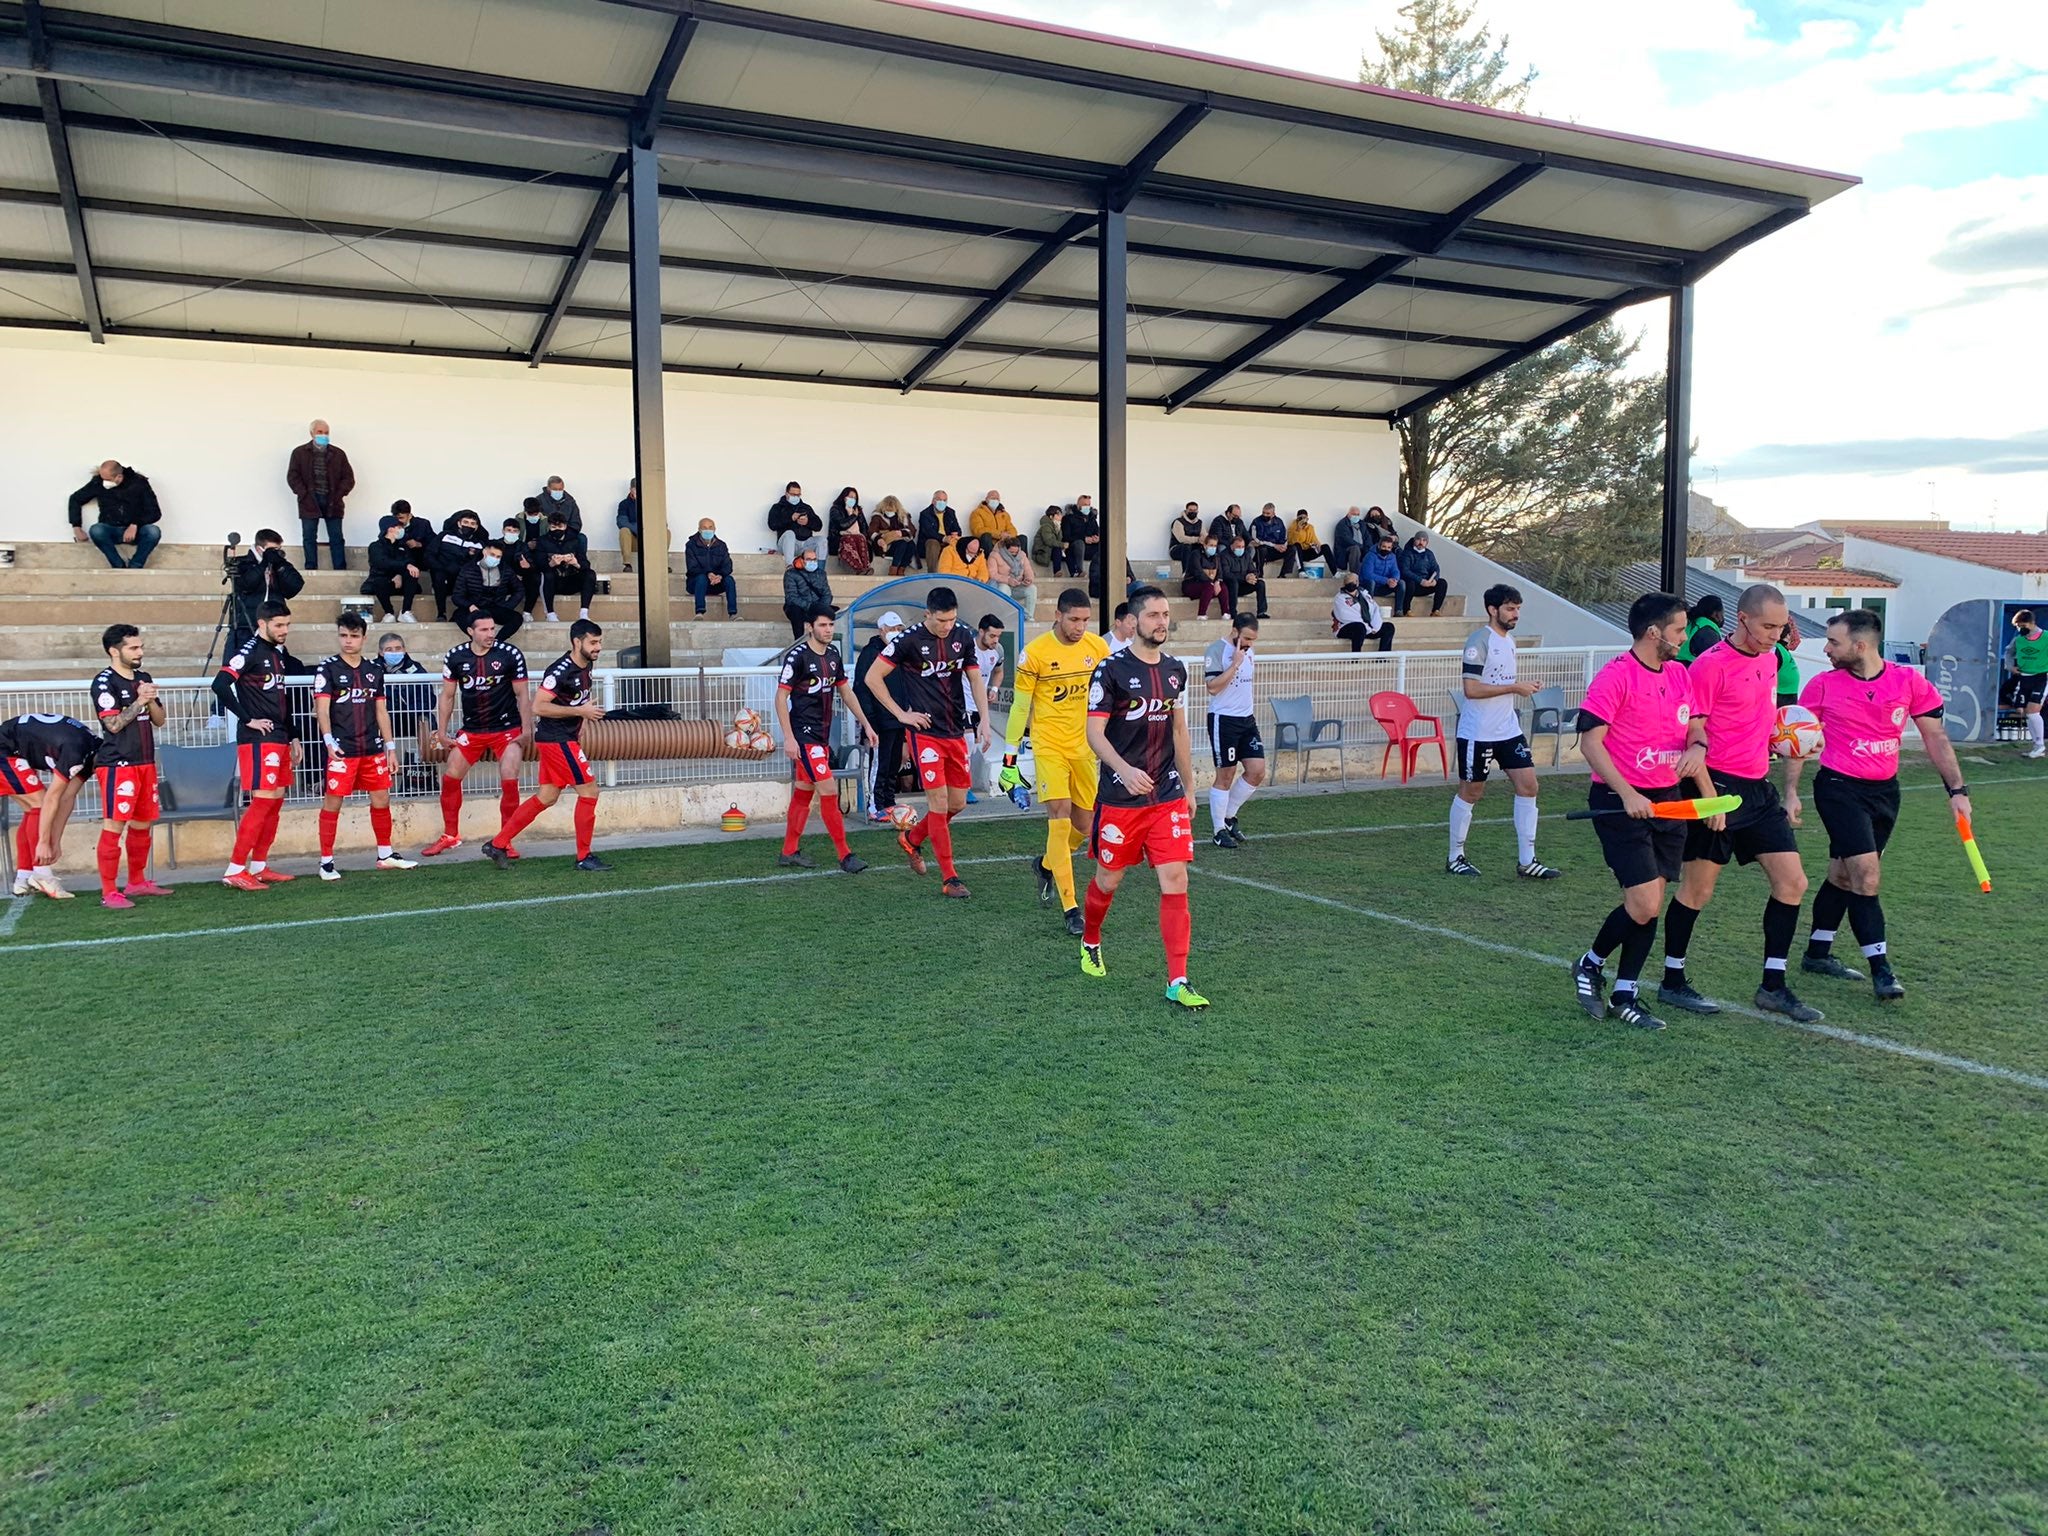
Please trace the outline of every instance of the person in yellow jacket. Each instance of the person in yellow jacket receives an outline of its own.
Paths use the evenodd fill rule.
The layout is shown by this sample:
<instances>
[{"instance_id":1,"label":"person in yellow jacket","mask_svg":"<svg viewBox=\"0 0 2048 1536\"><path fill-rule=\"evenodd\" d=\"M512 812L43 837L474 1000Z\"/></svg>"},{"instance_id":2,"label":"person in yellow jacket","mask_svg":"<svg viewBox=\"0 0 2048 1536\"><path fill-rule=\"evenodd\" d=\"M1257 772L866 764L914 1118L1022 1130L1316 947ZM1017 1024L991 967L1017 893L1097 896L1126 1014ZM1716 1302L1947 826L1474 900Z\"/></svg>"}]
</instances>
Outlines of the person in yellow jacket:
<instances>
[{"instance_id":1,"label":"person in yellow jacket","mask_svg":"<svg viewBox=\"0 0 2048 1536\"><path fill-rule=\"evenodd\" d=\"M960 576L985 584L989 583L988 563L982 552L982 540L969 536L960 539L942 551L935 574L943 576Z\"/></svg>"},{"instance_id":2,"label":"person in yellow jacket","mask_svg":"<svg viewBox=\"0 0 2048 1536\"><path fill-rule=\"evenodd\" d=\"M1028 727L1031 735L1040 801L1048 819L1045 854L1032 862L1041 901L1048 903L1057 891L1069 934L1079 936L1084 919L1076 895L1072 858L1074 851L1086 845L1093 819L1099 770L1086 738L1087 707L1093 672L1110 654L1108 641L1092 630L1092 601L1084 589L1068 588L1059 595L1053 628L1026 644L1018 658L999 787L1007 793L1021 786L1017 752Z\"/></svg>"},{"instance_id":3,"label":"person in yellow jacket","mask_svg":"<svg viewBox=\"0 0 2048 1536\"><path fill-rule=\"evenodd\" d=\"M1018 532L1010 512L1005 508L999 491L992 489L972 511L969 522L969 533L982 539L984 551L999 540L1004 541L1017 536Z\"/></svg>"},{"instance_id":4,"label":"person in yellow jacket","mask_svg":"<svg viewBox=\"0 0 2048 1536\"><path fill-rule=\"evenodd\" d=\"M1304 564L1319 557L1324 561L1326 571L1335 571L1336 560L1328 545L1321 541L1306 509L1299 509L1288 531L1288 548L1282 571L1282 575L1301 574Z\"/></svg>"}]
</instances>

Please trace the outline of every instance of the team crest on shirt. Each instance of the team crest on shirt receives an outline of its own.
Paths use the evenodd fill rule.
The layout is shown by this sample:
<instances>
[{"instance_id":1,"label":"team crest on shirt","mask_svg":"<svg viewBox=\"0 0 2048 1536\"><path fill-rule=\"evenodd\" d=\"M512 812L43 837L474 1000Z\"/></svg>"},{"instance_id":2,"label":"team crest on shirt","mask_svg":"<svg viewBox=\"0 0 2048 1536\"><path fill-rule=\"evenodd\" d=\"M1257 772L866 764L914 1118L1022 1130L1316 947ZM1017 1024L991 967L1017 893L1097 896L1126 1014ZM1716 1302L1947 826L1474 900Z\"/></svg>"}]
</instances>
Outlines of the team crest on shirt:
<instances>
[{"instance_id":1,"label":"team crest on shirt","mask_svg":"<svg viewBox=\"0 0 2048 1536\"><path fill-rule=\"evenodd\" d=\"M102 691L98 697L99 707L104 711L111 711L117 707L112 693L108 691Z\"/></svg>"},{"instance_id":2,"label":"team crest on shirt","mask_svg":"<svg viewBox=\"0 0 2048 1536\"><path fill-rule=\"evenodd\" d=\"M1689 703L1681 703L1678 707L1676 713L1677 723L1681 726L1688 725L1692 715Z\"/></svg>"},{"instance_id":3,"label":"team crest on shirt","mask_svg":"<svg viewBox=\"0 0 2048 1536\"><path fill-rule=\"evenodd\" d=\"M1481 646L1476 645L1466 648L1464 659L1468 662L1477 664L1485 662L1486 652Z\"/></svg>"},{"instance_id":4,"label":"team crest on shirt","mask_svg":"<svg viewBox=\"0 0 2048 1536\"><path fill-rule=\"evenodd\" d=\"M1906 712L1903 706L1897 706L1891 713L1891 723L1895 726L1903 726L1906 718Z\"/></svg>"}]
</instances>

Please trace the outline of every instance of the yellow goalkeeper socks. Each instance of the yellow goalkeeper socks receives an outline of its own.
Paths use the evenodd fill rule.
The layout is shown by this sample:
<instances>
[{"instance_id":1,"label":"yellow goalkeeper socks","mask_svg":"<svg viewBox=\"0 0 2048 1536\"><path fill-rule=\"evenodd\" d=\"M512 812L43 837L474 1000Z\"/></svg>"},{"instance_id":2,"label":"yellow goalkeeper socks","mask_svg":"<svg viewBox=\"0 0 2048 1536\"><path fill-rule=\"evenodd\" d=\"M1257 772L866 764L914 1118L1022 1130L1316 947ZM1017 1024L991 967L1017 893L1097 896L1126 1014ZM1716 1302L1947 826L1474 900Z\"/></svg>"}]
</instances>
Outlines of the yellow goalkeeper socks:
<instances>
[{"instance_id":1,"label":"yellow goalkeeper socks","mask_svg":"<svg viewBox=\"0 0 2048 1536\"><path fill-rule=\"evenodd\" d=\"M1051 874L1060 895L1062 912L1072 910L1077 904L1071 852L1072 846L1068 834L1071 824L1064 820L1049 823L1044 861Z\"/></svg>"}]
</instances>

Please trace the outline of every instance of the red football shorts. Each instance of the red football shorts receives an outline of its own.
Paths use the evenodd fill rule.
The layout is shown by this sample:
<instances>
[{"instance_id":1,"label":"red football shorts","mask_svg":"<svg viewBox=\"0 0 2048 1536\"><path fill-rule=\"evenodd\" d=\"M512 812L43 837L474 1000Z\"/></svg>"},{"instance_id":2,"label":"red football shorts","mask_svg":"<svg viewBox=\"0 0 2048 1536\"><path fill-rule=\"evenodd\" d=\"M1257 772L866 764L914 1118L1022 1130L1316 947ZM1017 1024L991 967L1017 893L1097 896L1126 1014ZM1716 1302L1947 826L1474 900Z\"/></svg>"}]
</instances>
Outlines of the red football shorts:
<instances>
[{"instance_id":1,"label":"red football shorts","mask_svg":"<svg viewBox=\"0 0 2048 1536\"><path fill-rule=\"evenodd\" d=\"M451 749L473 764L495 755L502 761L506 748L519 744L522 734L519 729L491 731L459 731L453 739Z\"/></svg>"},{"instance_id":2,"label":"red football shorts","mask_svg":"<svg viewBox=\"0 0 2048 1536\"><path fill-rule=\"evenodd\" d=\"M829 782L833 776L829 745L800 737L797 740L798 756L793 765L793 778L800 783Z\"/></svg>"},{"instance_id":3,"label":"red football shorts","mask_svg":"<svg viewBox=\"0 0 2048 1536\"><path fill-rule=\"evenodd\" d=\"M971 788L968 744L964 736L933 736L912 731L908 736L909 748L922 786L927 789L945 786L962 789Z\"/></svg>"},{"instance_id":4,"label":"red football shorts","mask_svg":"<svg viewBox=\"0 0 2048 1536\"><path fill-rule=\"evenodd\" d=\"M1187 800L1177 800L1159 804L1132 806L1097 803L1092 842L1096 860L1106 869L1127 869L1144 860L1156 867L1167 863L1191 863L1194 854L1192 823Z\"/></svg>"},{"instance_id":5,"label":"red football shorts","mask_svg":"<svg viewBox=\"0 0 2048 1536\"><path fill-rule=\"evenodd\" d=\"M357 791L371 793L390 790L392 779L389 753L379 752L352 757L330 754L327 760L324 791L328 796L343 797Z\"/></svg>"},{"instance_id":6,"label":"red football shorts","mask_svg":"<svg viewBox=\"0 0 2048 1536\"><path fill-rule=\"evenodd\" d=\"M45 786L38 773L24 759L0 757L0 797L14 796L27 797L40 794Z\"/></svg>"},{"instance_id":7,"label":"red football shorts","mask_svg":"<svg viewBox=\"0 0 2048 1536\"><path fill-rule=\"evenodd\" d=\"M150 764L107 767L98 770L103 819L111 821L148 822L157 820L161 814L157 766Z\"/></svg>"},{"instance_id":8,"label":"red football shorts","mask_svg":"<svg viewBox=\"0 0 2048 1536\"><path fill-rule=\"evenodd\" d=\"M244 792L252 795L261 790L279 791L289 789L292 777L291 746L290 741L266 742L257 743L240 743L237 749L241 786Z\"/></svg>"},{"instance_id":9,"label":"red football shorts","mask_svg":"<svg viewBox=\"0 0 2048 1536\"><path fill-rule=\"evenodd\" d=\"M539 784L572 787L590 782L592 777L590 765L578 741L562 743L549 741L537 743Z\"/></svg>"}]
</instances>

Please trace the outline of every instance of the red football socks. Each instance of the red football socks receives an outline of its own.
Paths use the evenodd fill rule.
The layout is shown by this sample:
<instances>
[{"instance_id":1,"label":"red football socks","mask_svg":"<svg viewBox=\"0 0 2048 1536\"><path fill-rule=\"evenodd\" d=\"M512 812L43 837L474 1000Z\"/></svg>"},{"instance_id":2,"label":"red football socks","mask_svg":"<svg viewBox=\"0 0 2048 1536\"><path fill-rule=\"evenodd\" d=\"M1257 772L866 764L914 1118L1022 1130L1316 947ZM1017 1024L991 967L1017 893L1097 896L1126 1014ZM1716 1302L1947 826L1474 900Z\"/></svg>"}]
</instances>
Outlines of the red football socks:
<instances>
[{"instance_id":1,"label":"red football socks","mask_svg":"<svg viewBox=\"0 0 2048 1536\"><path fill-rule=\"evenodd\" d=\"M1103 923L1115 893L1103 890L1091 879L1083 894L1084 942L1093 945L1100 943Z\"/></svg>"},{"instance_id":2,"label":"red football socks","mask_svg":"<svg viewBox=\"0 0 2048 1536\"><path fill-rule=\"evenodd\" d=\"M950 817L946 815L932 814L925 818L942 877L948 880L957 878L950 832Z\"/></svg>"},{"instance_id":3,"label":"red football socks","mask_svg":"<svg viewBox=\"0 0 2048 1536\"><path fill-rule=\"evenodd\" d=\"M577 796L574 809L574 820L578 860L586 859L591 856L596 817L597 803L595 796Z\"/></svg>"},{"instance_id":4,"label":"red football socks","mask_svg":"<svg viewBox=\"0 0 2048 1536\"><path fill-rule=\"evenodd\" d=\"M372 805L369 814L374 835L380 855L392 846L393 819L389 805L381 807Z\"/></svg>"},{"instance_id":5,"label":"red football socks","mask_svg":"<svg viewBox=\"0 0 2048 1536\"><path fill-rule=\"evenodd\" d=\"M785 856L797 854L802 833L808 821L815 792L806 787L793 787L786 811L785 835L782 850Z\"/></svg>"},{"instance_id":6,"label":"red football socks","mask_svg":"<svg viewBox=\"0 0 2048 1536\"><path fill-rule=\"evenodd\" d=\"M97 864L103 896L115 893L120 868L121 854L121 834L110 830L103 830L99 835L97 849Z\"/></svg>"},{"instance_id":7,"label":"red football socks","mask_svg":"<svg viewBox=\"0 0 2048 1536\"><path fill-rule=\"evenodd\" d=\"M501 826L509 821L520 804L518 785L514 779L502 779L501 784L500 807L501 811Z\"/></svg>"},{"instance_id":8,"label":"red football socks","mask_svg":"<svg viewBox=\"0 0 2048 1536\"><path fill-rule=\"evenodd\" d=\"M273 802L262 799L252 799L238 824L230 862L237 867L244 867L250 862L265 819L265 807Z\"/></svg>"},{"instance_id":9,"label":"red football socks","mask_svg":"<svg viewBox=\"0 0 2048 1536\"><path fill-rule=\"evenodd\" d=\"M264 809L257 842L253 850L254 862L261 863L266 861L279 827L283 805L282 796L255 801Z\"/></svg>"},{"instance_id":10,"label":"red football socks","mask_svg":"<svg viewBox=\"0 0 2048 1536\"><path fill-rule=\"evenodd\" d=\"M30 806L24 810L16 834L17 868L25 870L35 867L35 856L40 828L40 806Z\"/></svg>"},{"instance_id":11,"label":"red football socks","mask_svg":"<svg viewBox=\"0 0 2048 1536\"><path fill-rule=\"evenodd\" d=\"M339 811L330 811L323 809L318 816L319 847L322 860L326 861L332 858L340 816Z\"/></svg>"},{"instance_id":12,"label":"red football socks","mask_svg":"<svg viewBox=\"0 0 2048 1536\"><path fill-rule=\"evenodd\" d=\"M846 834L843 817L836 792L827 792L820 802L820 811L827 831L840 858L844 859L850 856L851 851Z\"/></svg>"},{"instance_id":13,"label":"red football socks","mask_svg":"<svg viewBox=\"0 0 2048 1536\"><path fill-rule=\"evenodd\" d=\"M146 881L148 865L152 850L152 833L148 827L138 827L131 824L127 831L125 840L130 883L134 884Z\"/></svg>"},{"instance_id":14,"label":"red football socks","mask_svg":"<svg viewBox=\"0 0 2048 1536\"><path fill-rule=\"evenodd\" d=\"M516 837L547 808L536 796L527 799L516 808L506 820L499 833L493 841L500 847L509 848Z\"/></svg>"},{"instance_id":15,"label":"red football socks","mask_svg":"<svg viewBox=\"0 0 2048 1536\"><path fill-rule=\"evenodd\" d=\"M440 784L440 797L444 826L444 834L451 838L459 837L459 823L463 797L463 782L460 778L444 775Z\"/></svg>"},{"instance_id":16,"label":"red football socks","mask_svg":"<svg viewBox=\"0 0 2048 1536\"><path fill-rule=\"evenodd\" d=\"M1186 979L1191 938L1191 918L1187 893L1161 893L1159 912L1160 929L1167 960L1167 973L1169 981Z\"/></svg>"}]
</instances>

